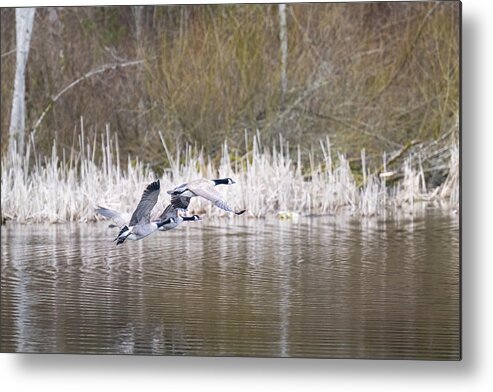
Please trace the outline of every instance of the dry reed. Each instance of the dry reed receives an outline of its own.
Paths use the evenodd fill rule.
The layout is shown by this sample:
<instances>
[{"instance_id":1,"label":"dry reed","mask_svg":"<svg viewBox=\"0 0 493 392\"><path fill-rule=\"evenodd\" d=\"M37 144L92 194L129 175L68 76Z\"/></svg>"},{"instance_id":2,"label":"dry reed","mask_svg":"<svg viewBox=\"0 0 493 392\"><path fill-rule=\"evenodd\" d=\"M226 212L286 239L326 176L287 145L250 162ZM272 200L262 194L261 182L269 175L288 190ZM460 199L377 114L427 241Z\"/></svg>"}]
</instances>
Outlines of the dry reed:
<instances>
[{"instance_id":1,"label":"dry reed","mask_svg":"<svg viewBox=\"0 0 493 392\"><path fill-rule=\"evenodd\" d=\"M386 185L386 180L368 172L364 153L362 153L362 171L363 184L357 185L348 161L340 152L333 156L329 139L321 143L323 155L319 162L312 153L309 157L310 166L303 171L299 146L295 158L291 157L289 147L281 137L277 146L263 146L258 133L245 142L251 146L251 152L243 156L231 153L227 143L223 143L221 159L216 165L203 152L197 152L189 146L181 156L179 148L175 156L171 155L163 139L163 153L170 164L160 177L162 189L156 212L169 203L169 196L163 191L192 179L232 177L238 184L221 187L221 192L230 203L238 208L247 208L247 217L260 218L271 216L316 215L347 213L368 217L403 211L412 213L418 201L435 201L456 209L459 202L459 150L456 144L450 150L449 175L440 187L427 191L419 157L413 156L407 158L403 166L403 178L392 186ZM97 219L94 209L97 204L127 212L133 210L146 184L158 177L142 160L128 158L126 167L120 167L119 151L117 138L112 136L108 128L99 138L87 143L81 123L81 133L78 139L78 152L74 149L60 157L56 155L57 145L53 144L52 155L41 160L37 156L33 139L28 144L24 158L14 152L3 159L1 174L1 197L2 219L11 219L21 223L40 222L92 221ZM190 212L213 216L227 216L225 212L213 206L207 201L196 198L190 204Z\"/></svg>"}]
</instances>

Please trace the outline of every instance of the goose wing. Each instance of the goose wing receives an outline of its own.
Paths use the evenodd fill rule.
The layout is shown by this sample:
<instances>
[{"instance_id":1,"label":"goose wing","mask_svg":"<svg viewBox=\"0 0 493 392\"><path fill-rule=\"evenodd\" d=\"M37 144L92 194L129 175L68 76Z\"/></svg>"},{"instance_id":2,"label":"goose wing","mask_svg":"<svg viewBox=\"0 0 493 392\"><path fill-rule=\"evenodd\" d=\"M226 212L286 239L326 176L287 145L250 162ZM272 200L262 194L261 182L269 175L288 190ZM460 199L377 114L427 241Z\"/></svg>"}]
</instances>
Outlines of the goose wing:
<instances>
[{"instance_id":1,"label":"goose wing","mask_svg":"<svg viewBox=\"0 0 493 392\"><path fill-rule=\"evenodd\" d=\"M172 218L177 219L178 217L177 211L175 207L171 204L169 204L164 210L158 219L160 222L165 221L170 218Z\"/></svg>"},{"instance_id":2,"label":"goose wing","mask_svg":"<svg viewBox=\"0 0 493 392\"><path fill-rule=\"evenodd\" d=\"M208 184L202 184L201 186L193 187L188 186L190 190L198 196L200 196L210 201L218 207L226 211L231 212L235 212L227 203L222 196L212 185Z\"/></svg>"},{"instance_id":3,"label":"goose wing","mask_svg":"<svg viewBox=\"0 0 493 392\"><path fill-rule=\"evenodd\" d=\"M203 179L196 179L180 185L171 190L167 191L167 193L173 195L177 195L182 193L187 190L194 192L194 189L201 187L213 187L214 185L215 184L211 181L206 179L201 178Z\"/></svg>"},{"instance_id":4,"label":"goose wing","mask_svg":"<svg viewBox=\"0 0 493 392\"><path fill-rule=\"evenodd\" d=\"M119 212L118 212L114 210L99 206L97 206L96 211L96 212L104 217L112 220L117 226L121 228L127 224L128 222L128 215L126 220Z\"/></svg>"},{"instance_id":5,"label":"goose wing","mask_svg":"<svg viewBox=\"0 0 493 392\"><path fill-rule=\"evenodd\" d=\"M189 205L191 198L192 197L188 197L179 195L173 195L171 198L171 204L174 208L175 209L187 209Z\"/></svg>"},{"instance_id":6,"label":"goose wing","mask_svg":"<svg viewBox=\"0 0 493 392\"><path fill-rule=\"evenodd\" d=\"M224 200L220 199L214 202L214 204L218 207L228 212L232 212L236 213ZM242 212L238 214L238 215L242 213Z\"/></svg>"},{"instance_id":7,"label":"goose wing","mask_svg":"<svg viewBox=\"0 0 493 392\"><path fill-rule=\"evenodd\" d=\"M150 222L150 215L153 208L157 202L160 190L160 184L159 179L149 185L146 188L137 207L132 215L129 225L134 226L138 224L146 224Z\"/></svg>"},{"instance_id":8,"label":"goose wing","mask_svg":"<svg viewBox=\"0 0 493 392\"><path fill-rule=\"evenodd\" d=\"M172 195L173 194L178 194L183 192L187 188L188 184L189 183L185 183L178 186L171 190L168 190L167 193Z\"/></svg>"}]
</instances>

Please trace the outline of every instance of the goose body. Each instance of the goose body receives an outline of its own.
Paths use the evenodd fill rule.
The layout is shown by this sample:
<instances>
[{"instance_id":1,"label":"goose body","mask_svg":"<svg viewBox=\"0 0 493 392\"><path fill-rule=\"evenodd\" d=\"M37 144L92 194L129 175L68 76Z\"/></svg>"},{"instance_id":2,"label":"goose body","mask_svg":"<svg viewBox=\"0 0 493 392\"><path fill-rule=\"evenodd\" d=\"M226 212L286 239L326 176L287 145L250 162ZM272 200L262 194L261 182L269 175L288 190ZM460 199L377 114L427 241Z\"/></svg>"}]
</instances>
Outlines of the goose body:
<instances>
[{"instance_id":1,"label":"goose body","mask_svg":"<svg viewBox=\"0 0 493 392\"><path fill-rule=\"evenodd\" d=\"M161 231L166 231L177 228L182 222L187 221L197 221L202 219L198 215L194 215L190 217L183 217L178 214L178 210L171 204L169 204L160 216L158 222L166 221L173 219L170 222L163 225L158 229Z\"/></svg>"},{"instance_id":2,"label":"goose body","mask_svg":"<svg viewBox=\"0 0 493 392\"><path fill-rule=\"evenodd\" d=\"M157 223L164 221L172 217L174 220L159 227L159 231L165 231L173 229L177 227L185 221L198 221L203 219L199 215L188 216L180 216L177 209L170 204L166 208L163 212L158 218L152 219L152 222ZM130 214L122 214L115 210L104 207L99 206L95 209L97 213L113 221L113 224L110 224L109 227L117 227L121 229L125 226L129 226L129 222Z\"/></svg>"},{"instance_id":3,"label":"goose body","mask_svg":"<svg viewBox=\"0 0 493 392\"><path fill-rule=\"evenodd\" d=\"M115 240L117 245L123 243L126 239L133 240L139 240L146 237L154 232L164 225L167 224L173 223L173 218L171 218L166 221L160 222L151 222L147 224L132 226L124 226L118 235Z\"/></svg>"},{"instance_id":4,"label":"goose body","mask_svg":"<svg viewBox=\"0 0 493 392\"><path fill-rule=\"evenodd\" d=\"M174 222L174 218L171 217L157 222L151 222L150 218L151 212L157 202L160 190L160 182L158 180L148 185L144 191L140 201L132 215L128 224L126 219L123 215L116 211L102 207L97 207L96 212L112 220L121 229L118 235L115 239L117 245L123 243L126 239L133 240L139 240L146 237L163 226Z\"/></svg>"},{"instance_id":5,"label":"goose body","mask_svg":"<svg viewBox=\"0 0 493 392\"><path fill-rule=\"evenodd\" d=\"M99 214L113 221L110 227L117 227L121 230L119 235L129 235L125 238L132 240L137 240L143 238L156 230L153 225L154 224L158 226L157 230L162 231L167 231L175 228L185 221L197 221L201 220L200 216L194 215L190 217L186 216L183 217L178 214L178 210L170 204L164 210L160 216L154 219L147 225L130 226L130 214L123 214L115 210L100 206L97 206L96 211ZM130 229L130 233L126 231Z\"/></svg>"},{"instance_id":6,"label":"goose body","mask_svg":"<svg viewBox=\"0 0 493 392\"><path fill-rule=\"evenodd\" d=\"M245 212L245 209L237 211L230 207L228 203L224 200L222 194L214 188L218 185L230 185L236 183L230 178L226 178L222 179L209 180L205 179L197 179L181 185L166 192L171 195L171 205L176 209L187 209L192 197L201 197L210 201L219 208L220 208L228 212L232 212L239 215Z\"/></svg>"}]
</instances>

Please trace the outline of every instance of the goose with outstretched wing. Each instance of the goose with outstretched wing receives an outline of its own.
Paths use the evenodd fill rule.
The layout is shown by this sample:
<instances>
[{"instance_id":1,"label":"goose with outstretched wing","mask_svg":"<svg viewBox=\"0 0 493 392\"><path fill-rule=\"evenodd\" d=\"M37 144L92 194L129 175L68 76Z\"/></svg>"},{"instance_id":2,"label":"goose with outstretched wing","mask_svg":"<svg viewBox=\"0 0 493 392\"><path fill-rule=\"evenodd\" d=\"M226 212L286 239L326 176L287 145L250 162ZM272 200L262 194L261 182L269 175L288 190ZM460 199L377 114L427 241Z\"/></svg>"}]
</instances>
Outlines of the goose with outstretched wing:
<instances>
[{"instance_id":1,"label":"goose with outstretched wing","mask_svg":"<svg viewBox=\"0 0 493 392\"><path fill-rule=\"evenodd\" d=\"M96 212L114 221L121 229L118 235L115 239L117 245L123 243L126 239L135 240L139 240L146 237L166 224L171 224L175 221L173 217L155 222L151 222L150 216L152 210L156 204L159 196L160 188L160 182L158 180L148 185L144 191L140 201L132 215L128 224L123 216L116 211L102 207L97 207Z\"/></svg>"},{"instance_id":2,"label":"goose with outstretched wing","mask_svg":"<svg viewBox=\"0 0 493 392\"><path fill-rule=\"evenodd\" d=\"M171 202L172 206L178 209L187 209L192 197L201 197L212 202L216 206L228 212L232 212L237 215L241 215L246 211L245 209L239 210L234 210L224 199L220 192L219 192L214 188L218 185L230 185L236 183L230 178L225 178L221 179L210 180L204 179L197 179L181 185L166 192L171 195Z\"/></svg>"}]
</instances>

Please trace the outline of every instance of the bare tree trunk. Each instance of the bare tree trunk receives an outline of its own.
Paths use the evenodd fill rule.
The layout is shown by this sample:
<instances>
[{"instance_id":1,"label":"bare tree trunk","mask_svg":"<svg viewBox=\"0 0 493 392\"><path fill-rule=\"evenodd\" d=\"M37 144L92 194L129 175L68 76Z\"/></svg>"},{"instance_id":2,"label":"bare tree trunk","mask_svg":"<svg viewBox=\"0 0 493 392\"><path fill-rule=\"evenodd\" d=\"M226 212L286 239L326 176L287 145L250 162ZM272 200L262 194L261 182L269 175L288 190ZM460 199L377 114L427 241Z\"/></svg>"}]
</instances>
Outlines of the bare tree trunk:
<instances>
[{"instance_id":1,"label":"bare tree trunk","mask_svg":"<svg viewBox=\"0 0 493 392\"><path fill-rule=\"evenodd\" d=\"M135 78L137 85L137 91L140 91L139 96L139 100L137 105L138 113L137 111L136 124L137 132L146 132L146 127L144 115L145 111L144 95L143 93L145 89L143 74L142 72L137 72ZM134 17L135 21L136 33L136 50L137 58L142 59L144 58L145 53L144 49L145 45L142 41L143 29L143 14L145 10L144 6L133 6Z\"/></svg>"},{"instance_id":2,"label":"bare tree trunk","mask_svg":"<svg viewBox=\"0 0 493 392\"><path fill-rule=\"evenodd\" d=\"M284 107L285 96L287 91L287 76L286 72L287 66L287 58L288 46L287 37L286 14L286 4L279 4L278 8L279 14L279 31L281 54L281 91L280 106L282 110Z\"/></svg>"},{"instance_id":3,"label":"bare tree trunk","mask_svg":"<svg viewBox=\"0 0 493 392\"><path fill-rule=\"evenodd\" d=\"M140 57L140 53L142 49L142 41L141 43L142 34L143 16L144 6L133 6L132 8L134 16L135 25L136 37L137 53L138 51L137 57Z\"/></svg>"},{"instance_id":4,"label":"bare tree trunk","mask_svg":"<svg viewBox=\"0 0 493 392\"><path fill-rule=\"evenodd\" d=\"M14 152L14 146L17 145L17 152L23 156L24 150L25 128L25 70L28 58L32 30L35 12L35 8L16 8L15 12L16 18L16 67L12 105L11 116L9 131L9 153Z\"/></svg>"}]
</instances>

